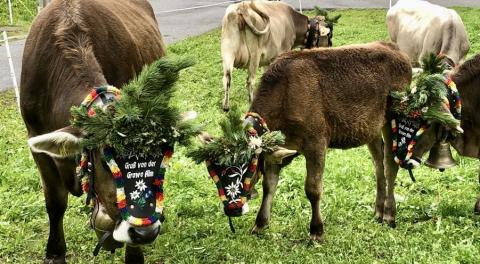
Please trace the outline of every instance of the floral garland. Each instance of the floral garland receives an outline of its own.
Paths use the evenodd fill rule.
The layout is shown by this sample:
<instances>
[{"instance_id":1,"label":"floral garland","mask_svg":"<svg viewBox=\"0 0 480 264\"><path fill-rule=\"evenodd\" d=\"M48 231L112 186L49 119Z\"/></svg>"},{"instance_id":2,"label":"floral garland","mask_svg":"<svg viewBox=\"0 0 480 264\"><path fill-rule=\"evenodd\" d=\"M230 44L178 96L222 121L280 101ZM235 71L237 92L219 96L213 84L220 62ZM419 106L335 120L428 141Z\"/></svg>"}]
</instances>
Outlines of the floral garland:
<instances>
[{"instance_id":1,"label":"floral garland","mask_svg":"<svg viewBox=\"0 0 480 264\"><path fill-rule=\"evenodd\" d=\"M444 82L449 89L448 96L447 94L448 100L448 107L451 111L454 117L459 120L461 119L462 101L459 93L455 83L451 78L452 77L444 75Z\"/></svg>"},{"instance_id":2,"label":"floral garland","mask_svg":"<svg viewBox=\"0 0 480 264\"><path fill-rule=\"evenodd\" d=\"M151 216L143 218L138 218L131 215L128 211L126 198L124 188L124 179L121 171L114 158L115 150L107 146L103 148L103 156L111 172L115 182L117 199L117 207L120 213L122 219L135 226L147 226L157 221L163 211L164 205L164 201L163 186L165 171L172 156L173 152L171 148L165 148L163 151L163 158L159 170L155 175L153 181L153 190L156 202L155 213ZM94 173L89 166L89 152L85 149L81 154L77 169L77 177L80 179L83 192L87 194L86 204L94 207L96 200L96 196L90 182ZM101 86L93 89L83 101L80 107L85 110L90 117L95 116L96 113L92 105L99 96L109 93L113 94L116 100L120 97L120 90L112 86Z\"/></svg>"}]
</instances>

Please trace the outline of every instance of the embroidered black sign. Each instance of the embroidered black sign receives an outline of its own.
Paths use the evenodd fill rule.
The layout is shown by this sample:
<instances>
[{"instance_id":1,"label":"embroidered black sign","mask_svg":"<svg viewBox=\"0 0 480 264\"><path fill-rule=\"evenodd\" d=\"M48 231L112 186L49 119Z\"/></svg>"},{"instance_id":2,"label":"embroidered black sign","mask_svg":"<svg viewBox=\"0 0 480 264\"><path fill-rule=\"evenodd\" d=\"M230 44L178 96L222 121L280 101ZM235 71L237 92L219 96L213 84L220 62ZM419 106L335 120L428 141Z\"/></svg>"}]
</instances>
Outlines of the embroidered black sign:
<instances>
[{"instance_id":1,"label":"embroidered black sign","mask_svg":"<svg viewBox=\"0 0 480 264\"><path fill-rule=\"evenodd\" d=\"M116 159L123 176L124 184L124 190L126 201L127 209L130 214L131 215L138 218L145 218L151 216L155 213L156 203L155 197L157 190L157 186L155 186L155 176L160 173L163 156L158 157L153 157L139 158L135 157L127 158L118 158Z\"/></svg>"},{"instance_id":2,"label":"embroidered black sign","mask_svg":"<svg viewBox=\"0 0 480 264\"><path fill-rule=\"evenodd\" d=\"M417 141L419 136L423 133L426 127L426 122L420 118L412 119L414 118L407 118L403 116L396 116L392 121L392 133L393 145L392 150L394 154L394 159L397 164L404 168L408 168L407 162L411 157L413 153L413 148Z\"/></svg>"}]
</instances>

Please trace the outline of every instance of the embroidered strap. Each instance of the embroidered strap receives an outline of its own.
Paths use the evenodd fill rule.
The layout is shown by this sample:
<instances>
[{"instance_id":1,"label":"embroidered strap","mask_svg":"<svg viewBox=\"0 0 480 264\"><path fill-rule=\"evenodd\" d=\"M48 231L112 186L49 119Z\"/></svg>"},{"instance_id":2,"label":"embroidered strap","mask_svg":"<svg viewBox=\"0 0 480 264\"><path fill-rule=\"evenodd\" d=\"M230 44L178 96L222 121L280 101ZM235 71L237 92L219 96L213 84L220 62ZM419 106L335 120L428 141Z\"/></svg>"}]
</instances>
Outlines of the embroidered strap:
<instances>
[{"instance_id":1,"label":"embroidered strap","mask_svg":"<svg viewBox=\"0 0 480 264\"><path fill-rule=\"evenodd\" d=\"M450 76L444 76L444 82L448 89L447 90L447 96L448 100L447 109L449 109L454 117L459 120L461 119L461 115L462 105L461 98L456 86L456 85L453 81Z\"/></svg>"}]
</instances>

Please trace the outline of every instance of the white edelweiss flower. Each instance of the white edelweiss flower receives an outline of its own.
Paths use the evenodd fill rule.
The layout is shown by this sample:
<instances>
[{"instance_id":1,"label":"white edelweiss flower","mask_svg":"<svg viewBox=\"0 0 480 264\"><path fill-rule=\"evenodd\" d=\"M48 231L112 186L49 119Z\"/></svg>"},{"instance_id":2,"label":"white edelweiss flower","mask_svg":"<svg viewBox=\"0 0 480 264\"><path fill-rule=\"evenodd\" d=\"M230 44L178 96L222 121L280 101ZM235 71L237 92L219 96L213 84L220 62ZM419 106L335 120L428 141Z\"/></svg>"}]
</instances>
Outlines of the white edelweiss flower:
<instances>
[{"instance_id":1,"label":"white edelweiss flower","mask_svg":"<svg viewBox=\"0 0 480 264\"><path fill-rule=\"evenodd\" d=\"M142 180L144 179L136 181L135 186L139 191L144 191L147 187L144 181Z\"/></svg>"},{"instance_id":2,"label":"white edelweiss flower","mask_svg":"<svg viewBox=\"0 0 480 264\"><path fill-rule=\"evenodd\" d=\"M408 96L403 96L401 100L402 103L408 101Z\"/></svg>"},{"instance_id":3,"label":"white edelweiss flower","mask_svg":"<svg viewBox=\"0 0 480 264\"><path fill-rule=\"evenodd\" d=\"M426 113L427 112L429 108L426 106L424 107L420 110L424 113Z\"/></svg>"},{"instance_id":4,"label":"white edelweiss flower","mask_svg":"<svg viewBox=\"0 0 480 264\"><path fill-rule=\"evenodd\" d=\"M250 136L249 144L248 142L249 147L253 149L257 149L257 148L261 147L261 146L263 142L262 143L262 138L260 137L252 136L251 138Z\"/></svg>"},{"instance_id":5,"label":"white edelweiss flower","mask_svg":"<svg viewBox=\"0 0 480 264\"><path fill-rule=\"evenodd\" d=\"M225 187L227 196L229 196L233 199L235 199L237 195L239 195L241 193L240 189L240 185L238 180L237 182L233 182L229 185Z\"/></svg>"},{"instance_id":6,"label":"white edelweiss flower","mask_svg":"<svg viewBox=\"0 0 480 264\"><path fill-rule=\"evenodd\" d=\"M140 196L140 192L139 192L136 190L132 192L131 191L130 196L131 200L135 200L139 198Z\"/></svg>"}]
</instances>

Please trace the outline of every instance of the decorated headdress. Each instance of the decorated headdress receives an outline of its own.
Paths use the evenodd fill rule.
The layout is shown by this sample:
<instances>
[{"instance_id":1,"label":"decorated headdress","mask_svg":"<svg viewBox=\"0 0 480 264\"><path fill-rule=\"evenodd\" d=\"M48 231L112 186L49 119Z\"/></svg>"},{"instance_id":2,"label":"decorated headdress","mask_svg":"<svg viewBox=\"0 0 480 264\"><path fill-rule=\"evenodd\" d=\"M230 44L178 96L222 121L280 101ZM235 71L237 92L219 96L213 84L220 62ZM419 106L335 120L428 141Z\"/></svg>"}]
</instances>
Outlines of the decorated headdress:
<instances>
[{"instance_id":1,"label":"decorated headdress","mask_svg":"<svg viewBox=\"0 0 480 264\"><path fill-rule=\"evenodd\" d=\"M463 132L460 127L461 103L461 99L455 84L448 75L442 75L445 68L441 59L433 54L428 54L422 61L423 72L415 76L411 85L407 87L404 91L396 91L390 92L391 103L389 107L394 116L391 121L392 131L394 159L402 168L412 169L413 165L419 162L410 160L413 153L413 149L418 139L422 134L430 123L437 123L449 129L454 132Z\"/></svg>"},{"instance_id":2,"label":"decorated headdress","mask_svg":"<svg viewBox=\"0 0 480 264\"><path fill-rule=\"evenodd\" d=\"M236 108L234 108L219 122L223 136L212 138L204 144L188 152L187 155L197 163L206 162L208 171L210 175L217 187L219 196L224 205L224 211L227 216L237 216L242 215L245 211L246 200L250 190L250 181L257 169L257 164L260 153L264 152L267 153L275 151L279 145L284 143L284 135L279 131L269 131L265 122L257 113L247 113L244 119L241 118L241 112Z\"/></svg>"}]
</instances>

